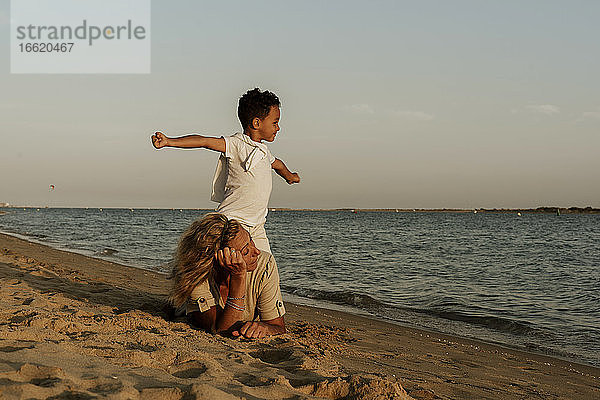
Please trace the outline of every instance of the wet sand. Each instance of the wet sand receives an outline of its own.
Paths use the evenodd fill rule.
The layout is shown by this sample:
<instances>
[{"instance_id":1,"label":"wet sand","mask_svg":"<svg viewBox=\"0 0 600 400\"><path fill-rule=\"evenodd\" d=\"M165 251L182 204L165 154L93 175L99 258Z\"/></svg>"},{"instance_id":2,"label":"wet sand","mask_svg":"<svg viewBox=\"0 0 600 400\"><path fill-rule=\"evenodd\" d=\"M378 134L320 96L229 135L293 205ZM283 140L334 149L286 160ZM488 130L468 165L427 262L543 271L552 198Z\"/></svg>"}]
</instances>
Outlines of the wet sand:
<instances>
[{"instance_id":1,"label":"wet sand","mask_svg":"<svg viewBox=\"0 0 600 400\"><path fill-rule=\"evenodd\" d=\"M212 335L192 328L184 318L168 321L163 310L164 299L169 283L163 275L59 250L0 234L0 399L28 398L197 399L437 399L600 399L600 369L539 355L518 351L476 341L404 327L349 314L286 303L288 334L254 341L241 340Z\"/></svg>"}]
</instances>

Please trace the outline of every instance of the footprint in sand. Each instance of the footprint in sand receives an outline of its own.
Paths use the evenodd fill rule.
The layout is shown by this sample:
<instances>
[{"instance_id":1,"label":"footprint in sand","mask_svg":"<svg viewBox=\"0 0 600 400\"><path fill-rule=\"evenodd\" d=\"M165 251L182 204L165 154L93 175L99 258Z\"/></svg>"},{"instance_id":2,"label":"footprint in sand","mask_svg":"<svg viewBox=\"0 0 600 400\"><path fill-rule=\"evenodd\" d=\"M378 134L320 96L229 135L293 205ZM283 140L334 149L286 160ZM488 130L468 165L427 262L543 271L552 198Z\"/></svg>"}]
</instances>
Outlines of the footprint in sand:
<instances>
[{"instance_id":1,"label":"footprint in sand","mask_svg":"<svg viewBox=\"0 0 600 400\"><path fill-rule=\"evenodd\" d=\"M51 367L26 363L21 366L17 372L17 376L21 376L22 380L36 386L46 388L54 387L63 382L64 374L61 368L55 367Z\"/></svg>"},{"instance_id":2,"label":"footprint in sand","mask_svg":"<svg viewBox=\"0 0 600 400\"><path fill-rule=\"evenodd\" d=\"M231 360L239 364L244 364L245 361L243 356L239 354L235 353L232 353L227 355L227 359Z\"/></svg>"},{"instance_id":3,"label":"footprint in sand","mask_svg":"<svg viewBox=\"0 0 600 400\"><path fill-rule=\"evenodd\" d=\"M276 380L265 376L258 376L255 374L243 373L235 376L235 380L246 386L253 387L258 387L271 385Z\"/></svg>"},{"instance_id":4,"label":"footprint in sand","mask_svg":"<svg viewBox=\"0 0 600 400\"><path fill-rule=\"evenodd\" d=\"M174 376L178 378L187 379L194 379L199 377L206 372L208 368L202 363L198 361L191 361L175 366L169 367L169 372Z\"/></svg>"},{"instance_id":5,"label":"footprint in sand","mask_svg":"<svg viewBox=\"0 0 600 400\"><path fill-rule=\"evenodd\" d=\"M54 377L46 377L44 378L34 378L29 381L29 383L40 387L53 387L57 385L58 383L62 381L60 378Z\"/></svg>"},{"instance_id":6,"label":"footprint in sand","mask_svg":"<svg viewBox=\"0 0 600 400\"><path fill-rule=\"evenodd\" d=\"M289 349L263 349L265 350L260 350L250 353L251 357L257 358L266 363L271 364L279 364L285 362L290 361L295 350Z\"/></svg>"},{"instance_id":7,"label":"footprint in sand","mask_svg":"<svg viewBox=\"0 0 600 400\"><path fill-rule=\"evenodd\" d=\"M121 381L117 381L113 380L98 384L94 387L89 389L89 391L104 396L114 394L121 391L123 389L123 385Z\"/></svg>"},{"instance_id":8,"label":"footprint in sand","mask_svg":"<svg viewBox=\"0 0 600 400\"><path fill-rule=\"evenodd\" d=\"M283 348L281 349L261 349L248 354L249 355L279 370L279 373L284 375L288 379L290 384L294 387L322 381L323 377L318 373L314 372L314 368L317 367L305 354L298 350L293 348ZM257 386L262 382L255 382L253 386ZM261 368L257 364L255 368Z\"/></svg>"},{"instance_id":9,"label":"footprint in sand","mask_svg":"<svg viewBox=\"0 0 600 400\"><path fill-rule=\"evenodd\" d=\"M45 398L47 399L45 400L70 400L74 399L81 400L87 400L96 399L97 397L89 395L89 394L81 392L71 391L65 391L57 395Z\"/></svg>"}]
</instances>

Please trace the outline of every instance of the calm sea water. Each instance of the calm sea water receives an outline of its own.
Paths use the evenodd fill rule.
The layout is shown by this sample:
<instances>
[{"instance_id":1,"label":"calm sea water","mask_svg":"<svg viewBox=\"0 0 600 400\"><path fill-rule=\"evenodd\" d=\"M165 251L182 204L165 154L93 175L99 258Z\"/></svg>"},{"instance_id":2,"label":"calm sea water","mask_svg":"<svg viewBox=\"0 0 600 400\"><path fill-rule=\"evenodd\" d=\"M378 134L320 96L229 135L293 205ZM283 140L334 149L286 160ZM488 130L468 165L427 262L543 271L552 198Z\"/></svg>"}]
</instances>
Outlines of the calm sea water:
<instances>
[{"instance_id":1,"label":"calm sea water","mask_svg":"<svg viewBox=\"0 0 600 400\"><path fill-rule=\"evenodd\" d=\"M600 215L505 214L483 213L474 214L434 213L280 211L269 213L267 230L280 270L282 289L288 298L298 302L365 314L399 323L502 344L600 366ZM57 247L145 269L164 272L180 234L191 221L207 212L202 210L88 209L13 209L0 216L0 230L21 235Z\"/></svg>"}]
</instances>

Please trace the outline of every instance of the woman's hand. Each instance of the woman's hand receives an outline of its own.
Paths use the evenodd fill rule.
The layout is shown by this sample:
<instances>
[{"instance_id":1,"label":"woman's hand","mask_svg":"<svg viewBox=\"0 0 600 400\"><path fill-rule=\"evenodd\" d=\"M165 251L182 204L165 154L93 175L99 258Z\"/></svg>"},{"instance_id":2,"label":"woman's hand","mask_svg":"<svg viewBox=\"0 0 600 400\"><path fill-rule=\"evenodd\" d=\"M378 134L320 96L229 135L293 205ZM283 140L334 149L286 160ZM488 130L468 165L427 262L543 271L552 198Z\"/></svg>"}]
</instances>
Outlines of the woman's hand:
<instances>
[{"instance_id":1,"label":"woman's hand","mask_svg":"<svg viewBox=\"0 0 600 400\"><path fill-rule=\"evenodd\" d=\"M274 319L266 321L250 321L243 323L241 327L232 331L232 335L236 338L241 336L250 339L262 338L269 335L273 335L282 334L286 332L284 317L278 317Z\"/></svg>"},{"instance_id":2,"label":"woman's hand","mask_svg":"<svg viewBox=\"0 0 600 400\"><path fill-rule=\"evenodd\" d=\"M255 339L262 338L270 334L270 327L266 324L260 322L254 321L254 322L250 321L244 323L239 330L234 330L231 334L236 337L242 336L249 339Z\"/></svg>"},{"instance_id":3,"label":"woman's hand","mask_svg":"<svg viewBox=\"0 0 600 400\"><path fill-rule=\"evenodd\" d=\"M245 262L240 252L226 246L224 249L218 251L215 255L220 265L232 275L237 276L244 275L247 271L247 267Z\"/></svg>"}]
</instances>

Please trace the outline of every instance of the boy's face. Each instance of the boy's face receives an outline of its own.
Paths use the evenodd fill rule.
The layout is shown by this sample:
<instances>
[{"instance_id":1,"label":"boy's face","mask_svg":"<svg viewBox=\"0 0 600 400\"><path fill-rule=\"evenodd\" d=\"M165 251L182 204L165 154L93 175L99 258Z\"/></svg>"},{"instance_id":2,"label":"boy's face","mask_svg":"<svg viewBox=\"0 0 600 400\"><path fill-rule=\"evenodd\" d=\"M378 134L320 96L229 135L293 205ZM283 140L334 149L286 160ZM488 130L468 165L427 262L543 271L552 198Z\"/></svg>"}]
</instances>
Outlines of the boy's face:
<instances>
[{"instance_id":1,"label":"boy's face","mask_svg":"<svg viewBox=\"0 0 600 400\"><path fill-rule=\"evenodd\" d=\"M280 109L276 106L272 106L268 115L263 119L255 118L254 125L258 138L260 141L264 140L269 142L273 142L277 133L280 129L279 125L280 115Z\"/></svg>"}]
</instances>

